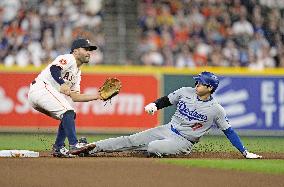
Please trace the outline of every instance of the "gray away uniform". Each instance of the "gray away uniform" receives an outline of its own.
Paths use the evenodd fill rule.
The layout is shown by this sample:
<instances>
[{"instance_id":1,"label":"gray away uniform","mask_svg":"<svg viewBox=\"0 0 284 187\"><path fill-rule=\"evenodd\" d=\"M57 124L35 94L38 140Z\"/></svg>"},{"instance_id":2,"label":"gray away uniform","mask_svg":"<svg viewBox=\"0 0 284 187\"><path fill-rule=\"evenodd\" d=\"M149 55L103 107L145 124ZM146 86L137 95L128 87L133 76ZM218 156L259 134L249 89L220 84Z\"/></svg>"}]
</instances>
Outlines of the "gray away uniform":
<instances>
[{"instance_id":1,"label":"gray away uniform","mask_svg":"<svg viewBox=\"0 0 284 187\"><path fill-rule=\"evenodd\" d=\"M150 153L154 153L158 155L169 154L190 153L193 144L199 141L200 137L204 135L211 128L214 123L222 130L227 130L230 126L223 108L216 100L211 97L208 101L203 101L199 100L195 92L195 89L190 87L183 87L169 94L168 96L170 103L177 106L177 109L170 122L167 124L153 128L128 136L123 136L115 138L112 138L95 142L96 148L90 152L94 153L102 151L108 152L128 150L145 150Z\"/></svg>"}]
</instances>

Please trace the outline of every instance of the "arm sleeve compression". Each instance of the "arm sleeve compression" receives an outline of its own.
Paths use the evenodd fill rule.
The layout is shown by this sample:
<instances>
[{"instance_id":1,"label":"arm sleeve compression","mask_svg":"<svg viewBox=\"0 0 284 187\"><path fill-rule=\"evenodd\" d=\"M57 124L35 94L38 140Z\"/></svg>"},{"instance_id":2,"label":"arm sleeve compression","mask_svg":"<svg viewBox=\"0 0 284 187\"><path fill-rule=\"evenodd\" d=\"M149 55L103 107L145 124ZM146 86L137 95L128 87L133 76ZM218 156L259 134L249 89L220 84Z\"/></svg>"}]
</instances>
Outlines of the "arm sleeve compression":
<instances>
[{"instance_id":1,"label":"arm sleeve compression","mask_svg":"<svg viewBox=\"0 0 284 187\"><path fill-rule=\"evenodd\" d=\"M54 65L53 64L50 68L50 71L53 78L57 83L61 85L64 84L64 81L61 76L61 69L62 71L61 67Z\"/></svg>"},{"instance_id":2,"label":"arm sleeve compression","mask_svg":"<svg viewBox=\"0 0 284 187\"><path fill-rule=\"evenodd\" d=\"M169 100L168 96L165 96L160 98L153 102L155 103L158 110L172 105Z\"/></svg>"},{"instance_id":3,"label":"arm sleeve compression","mask_svg":"<svg viewBox=\"0 0 284 187\"><path fill-rule=\"evenodd\" d=\"M226 136L230 141L234 147L236 147L242 154L246 149L243 145L239 137L235 131L230 127L228 129L224 130L223 131Z\"/></svg>"}]
</instances>

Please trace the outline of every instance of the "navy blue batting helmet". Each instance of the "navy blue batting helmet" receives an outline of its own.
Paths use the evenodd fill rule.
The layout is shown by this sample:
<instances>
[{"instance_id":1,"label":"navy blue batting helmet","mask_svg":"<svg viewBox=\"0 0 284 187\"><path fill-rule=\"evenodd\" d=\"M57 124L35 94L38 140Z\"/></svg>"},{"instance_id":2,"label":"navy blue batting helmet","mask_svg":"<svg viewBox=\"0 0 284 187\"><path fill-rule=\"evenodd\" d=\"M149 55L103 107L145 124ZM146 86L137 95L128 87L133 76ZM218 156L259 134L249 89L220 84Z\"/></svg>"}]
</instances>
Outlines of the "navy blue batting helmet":
<instances>
[{"instance_id":1,"label":"navy blue batting helmet","mask_svg":"<svg viewBox=\"0 0 284 187\"><path fill-rule=\"evenodd\" d=\"M198 76L192 78L196 79L195 80L195 81L205 85L211 86L213 88L212 93L217 89L219 82L218 77L212 73L211 72L203 71L205 72L201 72Z\"/></svg>"}]
</instances>

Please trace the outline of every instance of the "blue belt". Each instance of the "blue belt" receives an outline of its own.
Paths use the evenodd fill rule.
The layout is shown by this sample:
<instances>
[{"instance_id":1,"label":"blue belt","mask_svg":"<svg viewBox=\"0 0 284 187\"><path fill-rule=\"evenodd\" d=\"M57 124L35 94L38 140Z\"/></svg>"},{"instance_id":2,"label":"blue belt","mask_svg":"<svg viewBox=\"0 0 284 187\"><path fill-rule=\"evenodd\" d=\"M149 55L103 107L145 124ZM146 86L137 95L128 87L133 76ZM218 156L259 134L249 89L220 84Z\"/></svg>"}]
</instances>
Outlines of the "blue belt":
<instances>
[{"instance_id":1,"label":"blue belt","mask_svg":"<svg viewBox=\"0 0 284 187\"><path fill-rule=\"evenodd\" d=\"M193 144L197 143L190 140L185 137L176 129L171 125L171 130L176 134L186 139L192 143Z\"/></svg>"}]
</instances>

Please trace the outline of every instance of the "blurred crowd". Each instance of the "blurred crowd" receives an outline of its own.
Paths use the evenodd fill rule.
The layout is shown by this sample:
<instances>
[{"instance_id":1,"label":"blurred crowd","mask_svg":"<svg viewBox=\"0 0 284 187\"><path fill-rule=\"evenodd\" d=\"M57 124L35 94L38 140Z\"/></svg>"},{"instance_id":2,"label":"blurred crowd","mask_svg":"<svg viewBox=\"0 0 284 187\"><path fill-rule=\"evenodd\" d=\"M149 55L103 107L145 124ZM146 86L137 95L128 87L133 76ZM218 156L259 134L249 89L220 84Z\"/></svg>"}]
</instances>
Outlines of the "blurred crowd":
<instances>
[{"instance_id":1,"label":"blurred crowd","mask_svg":"<svg viewBox=\"0 0 284 187\"><path fill-rule=\"evenodd\" d=\"M280 8L272 8L259 3L265 0L140 0L138 8L138 26L140 31L137 49L140 63L146 65L184 67L213 66L245 66L254 69L262 69L268 67L284 67L284 50L283 46L284 40L284 10ZM69 53L71 40L80 36L88 38L100 48L91 55L91 64L104 63L104 55L105 41L102 24L103 20L102 0L5 0L0 2L0 62L8 66L16 65L23 66L30 64L37 66L50 61L60 54Z\"/></svg>"},{"instance_id":2,"label":"blurred crowd","mask_svg":"<svg viewBox=\"0 0 284 187\"><path fill-rule=\"evenodd\" d=\"M139 51L140 62L146 65L165 66L186 67L209 66L245 66L254 69L262 69L268 67L284 67L284 50L283 46L284 38L284 28L283 9L275 8L271 8L259 4L257 0L182 0L178 1L172 0L144 0L139 7L139 25L141 29Z\"/></svg>"},{"instance_id":3,"label":"blurred crowd","mask_svg":"<svg viewBox=\"0 0 284 187\"><path fill-rule=\"evenodd\" d=\"M73 39L77 37L86 37L88 38L103 50L104 40L102 29L101 1L83 0L62 0L58 1L54 0L5 0L0 2L0 23L1 27L0 34L0 62L3 63L7 66L11 66L15 64L19 66L25 66L29 64L33 64L39 67L42 63L49 62L57 56L61 54L70 52L70 45ZM103 61L103 56L101 51L97 51L91 55L91 63L99 63Z\"/></svg>"}]
</instances>

